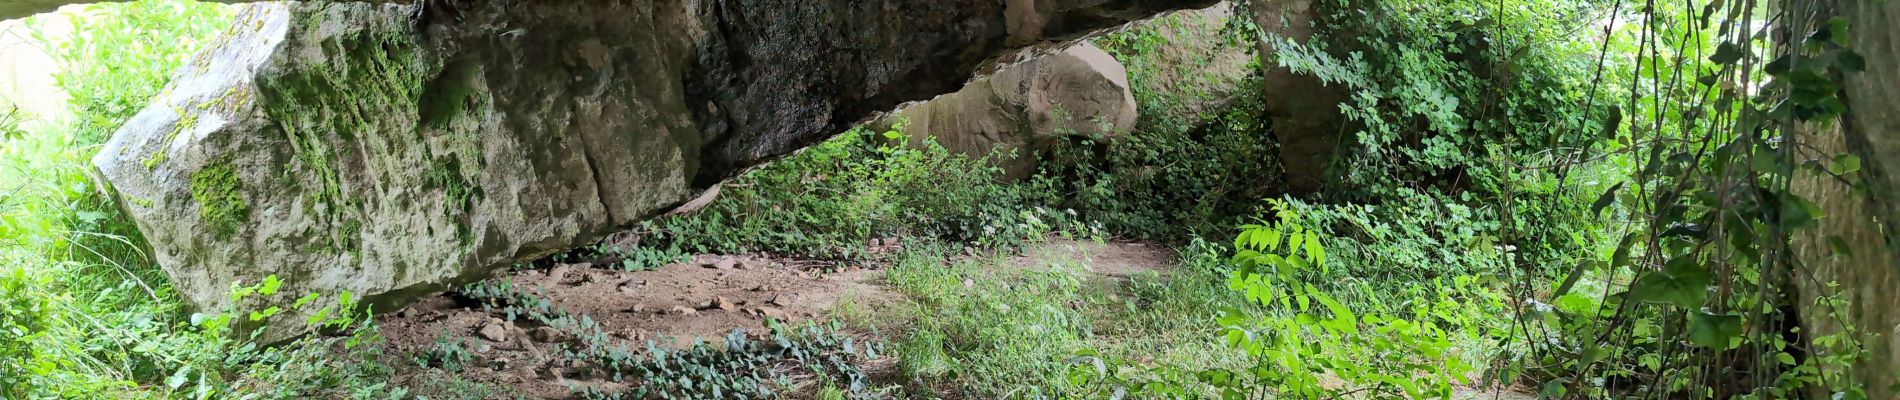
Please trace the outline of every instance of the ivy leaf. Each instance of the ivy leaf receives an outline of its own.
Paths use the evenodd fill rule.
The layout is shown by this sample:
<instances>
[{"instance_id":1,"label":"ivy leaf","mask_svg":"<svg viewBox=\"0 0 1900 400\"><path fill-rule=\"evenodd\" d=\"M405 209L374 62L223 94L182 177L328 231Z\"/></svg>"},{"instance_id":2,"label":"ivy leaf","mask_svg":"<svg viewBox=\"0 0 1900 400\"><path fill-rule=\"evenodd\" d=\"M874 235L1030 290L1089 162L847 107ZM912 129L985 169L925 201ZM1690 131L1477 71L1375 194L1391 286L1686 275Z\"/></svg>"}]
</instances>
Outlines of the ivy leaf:
<instances>
[{"instance_id":1,"label":"ivy leaf","mask_svg":"<svg viewBox=\"0 0 1900 400\"><path fill-rule=\"evenodd\" d=\"M1845 239L1837 235L1830 235L1827 239L1832 251L1833 255L1839 257L1851 257L1852 254L1850 245L1845 240Z\"/></svg>"},{"instance_id":2,"label":"ivy leaf","mask_svg":"<svg viewBox=\"0 0 1900 400\"><path fill-rule=\"evenodd\" d=\"M1792 68L1792 60L1790 55L1785 54L1764 65L1764 72L1771 76L1779 76L1787 74Z\"/></svg>"},{"instance_id":3,"label":"ivy leaf","mask_svg":"<svg viewBox=\"0 0 1900 400\"><path fill-rule=\"evenodd\" d=\"M1671 304L1687 308L1701 305L1706 300L1707 292L1707 283L1692 276L1680 276L1666 272L1656 271L1645 275L1632 284L1630 292L1638 301L1663 304Z\"/></svg>"},{"instance_id":4,"label":"ivy leaf","mask_svg":"<svg viewBox=\"0 0 1900 400\"><path fill-rule=\"evenodd\" d=\"M1539 399L1552 399L1561 398L1568 393L1565 385L1569 380L1560 378L1546 382L1539 394Z\"/></svg>"},{"instance_id":5,"label":"ivy leaf","mask_svg":"<svg viewBox=\"0 0 1900 400\"><path fill-rule=\"evenodd\" d=\"M1585 365L1589 365L1605 359L1610 355L1609 350L1593 344L1586 348L1582 355L1582 360L1581 364Z\"/></svg>"},{"instance_id":6,"label":"ivy leaf","mask_svg":"<svg viewBox=\"0 0 1900 400\"><path fill-rule=\"evenodd\" d=\"M1584 272L1589 268L1597 264L1597 260L1583 259L1578 262L1575 267L1552 295L1553 298L1561 297L1569 293L1569 292L1580 279Z\"/></svg>"},{"instance_id":7,"label":"ivy leaf","mask_svg":"<svg viewBox=\"0 0 1900 400\"><path fill-rule=\"evenodd\" d=\"M1717 64L1731 64L1739 60L1744 56L1744 52L1736 45L1732 42L1723 42L1718 47L1714 54L1708 59Z\"/></svg>"},{"instance_id":8,"label":"ivy leaf","mask_svg":"<svg viewBox=\"0 0 1900 400\"><path fill-rule=\"evenodd\" d=\"M1600 136L1606 139L1613 139L1615 138L1623 118L1623 114L1620 107L1611 107L1609 117L1604 123Z\"/></svg>"},{"instance_id":9,"label":"ivy leaf","mask_svg":"<svg viewBox=\"0 0 1900 400\"><path fill-rule=\"evenodd\" d=\"M1847 41L1848 35L1849 22L1844 16L1835 16L1828 19L1826 30L1830 36L1830 40L1839 45L1844 46L1848 45Z\"/></svg>"},{"instance_id":10,"label":"ivy leaf","mask_svg":"<svg viewBox=\"0 0 1900 400\"><path fill-rule=\"evenodd\" d=\"M1739 337L1742 333L1743 316L1736 314L1712 314L1703 309L1690 314L1689 340L1692 344L1702 347L1716 349L1728 349L1733 339Z\"/></svg>"},{"instance_id":11,"label":"ivy leaf","mask_svg":"<svg viewBox=\"0 0 1900 400\"><path fill-rule=\"evenodd\" d=\"M1862 72L1865 68L1865 58L1853 51L1844 49L1835 54L1835 65L1845 72Z\"/></svg>"},{"instance_id":12,"label":"ivy leaf","mask_svg":"<svg viewBox=\"0 0 1900 400\"><path fill-rule=\"evenodd\" d=\"M1635 243L1636 237L1634 233L1626 235L1613 253L1611 267L1613 268L1627 266L1630 262L1630 254Z\"/></svg>"},{"instance_id":13,"label":"ivy leaf","mask_svg":"<svg viewBox=\"0 0 1900 400\"><path fill-rule=\"evenodd\" d=\"M1808 226L1825 216L1825 212L1816 204L1800 196L1790 193L1782 193L1780 197L1781 211L1781 223L1789 227L1798 228Z\"/></svg>"},{"instance_id":14,"label":"ivy leaf","mask_svg":"<svg viewBox=\"0 0 1900 400\"><path fill-rule=\"evenodd\" d=\"M281 285L281 281L274 275L268 275L262 282L257 292L262 295L272 295L277 292Z\"/></svg>"},{"instance_id":15,"label":"ivy leaf","mask_svg":"<svg viewBox=\"0 0 1900 400\"><path fill-rule=\"evenodd\" d=\"M1700 18L1701 25L1705 27L1707 26L1712 15L1717 9L1722 8L1723 0L1713 0L1707 4L1704 8Z\"/></svg>"},{"instance_id":16,"label":"ivy leaf","mask_svg":"<svg viewBox=\"0 0 1900 400\"><path fill-rule=\"evenodd\" d=\"M189 365L181 368L168 378L167 378L166 383L169 387L175 390L181 387L187 382L191 368Z\"/></svg>"},{"instance_id":17,"label":"ivy leaf","mask_svg":"<svg viewBox=\"0 0 1900 400\"><path fill-rule=\"evenodd\" d=\"M1592 210L1593 214L1600 218L1603 210L1615 202L1615 195L1627 182L1620 182L1606 191L1594 202Z\"/></svg>"},{"instance_id":18,"label":"ivy leaf","mask_svg":"<svg viewBox=\"0 0 1900 400\"><path fill-rule=\"evenodd\" d=\"M1833 157L1833 164L1828 166L1829 171L1836 175L1843 175L1859 171L1861 168L1861 161L1859 157L1849 153L1844 153Z\"/></svg>"}]
</instances>

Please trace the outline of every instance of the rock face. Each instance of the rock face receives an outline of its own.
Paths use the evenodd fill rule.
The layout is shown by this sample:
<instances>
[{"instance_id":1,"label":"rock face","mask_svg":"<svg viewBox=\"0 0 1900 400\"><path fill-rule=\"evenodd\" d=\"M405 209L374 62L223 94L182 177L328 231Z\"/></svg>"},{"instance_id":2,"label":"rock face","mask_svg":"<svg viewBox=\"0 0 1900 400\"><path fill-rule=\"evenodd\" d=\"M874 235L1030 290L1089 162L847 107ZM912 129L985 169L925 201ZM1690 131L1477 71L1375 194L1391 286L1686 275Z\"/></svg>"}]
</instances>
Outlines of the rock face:
<instances>
[{"instance_id":1,"label":"rock face","mask_svg":"<svg viewBox=\"0 0 1900 400\"><path fill-rule=\"evenodd\" d=\"M1856 360L1850 375L1867 389L1867 398L1896 398L1896 371L1900 371L1900 295L1900 246L1900 166L1900 80L1900 32L1900 2L1870 2L1846 0L1815 1L1821 15L1837 15L1849 18L1849 47L1865 59L1864 71L1846 75L1842 87L1850 110L1835 122L1802 130L1803 159L1828 158L1847 151L1857 155L1863 164L1860 176L1866 187L1854 188L1834 177L1803 170L1791 182L1791 191L1818 204L1827 214L1816 227L1800 232L1792 243L1805 275L1793 280L1799 294L1796 305L1808 336L1817 337L1841 332L1840 321L1852 324L1867 353ZM1832 295L1846 302L1837 314L1815 301ZM1834 239L1846 244L1851 252L1839 256L1831 249Z\"/></svg>"},{"instance_id":2,"label":"rock face","mask_svg":"<svg viewBox=\"0 0 1900 400\"><path fill-rule=\"evenodd\" d=\"M1131 24L1130 31L1151 37L1154 42L1126 44L1131 47L1146 46L1138 54L1115 54L1127 69L1144 117L1139 123L1139 130L1146 132L1169 129L1191 129L1203 126L1221 113L1228 112L1234 103L1251 91L1243 90L1258 70L1253 43L1231 39L1225 31L1232 18L1249 18L1248 14L1234 16L1235 5L1226 1L1204 9L1179 11L1137 24ZM1111 49L1118 44L1101 38L1093 41Z\"/></svg>"},{"instance_id":3,"label":"rock face","mask_svg":"<svg viewBox=\"0 0 1900 400\"><path fill-rule=\"evenodd\" d=\"M1128 85L1126 70L1112 57L1091 44L1082 44L1057 53L1014 65L988 77L975 80L961 90L903 108L871 124L873 129L885 130L901 124L911 146L922 146L927 138L934 138L948 150L975 157L998 154L990 160L1004 171L1004 179L1022 179L1034 173L1042 153L1067 137L1076 136L1106 140L1133 128L1137 118L1136 104Z\"/></svg>"},{"instance_id":4,"label":"rock face","mask_svg":"<svg viewBox=\"0 0 1900 400\"><path fill-rule=\"evenodd\" d=\"M1040 43L1069 40L1169 8L1210 4L1165 0L951 1L935 0L807 1L637 0L633 1L440 1L417 5L324 2L255 5L242 12L232 31L183 68L170 88L115 135L94 160L97 173L143 231L180 293L200 309L218 310L231 305L226 295L233 282L253 283L273 274L285 282L274 305L310 292L333 296L347 291L381 309L518 262L585 244L683 202L738 171L823 139L877 110L951 91L994 57ZM279 317L274 332L299 332L301 318Z\"/></svg>"},{"instance_id":5,"label":"rock face","mask_svg":"<svg viewBox=\"0 0 1900 400\"><path fill-rule=\"evenodd\" d=\"M1341 128L1347 121L1340 113L1338 104L1346 100L1348 94L1343 86L1327 85L1316 76L1298 73L1279 65L1275 57L1278 40L1264 40L1259 42L1259 53L1263 64L1262 91L1267 94L1264 99L1275 136L1281 145L1281 159L1288 185L1295 193L1310 193L1320 188L1326 168L1333 158L1341 132L1354 131ZM1313 39L1316 24L1321 22L1313 0L1250 1L1256 25L1279 39L1303 43Z\"/></svg>"}]
</instances>

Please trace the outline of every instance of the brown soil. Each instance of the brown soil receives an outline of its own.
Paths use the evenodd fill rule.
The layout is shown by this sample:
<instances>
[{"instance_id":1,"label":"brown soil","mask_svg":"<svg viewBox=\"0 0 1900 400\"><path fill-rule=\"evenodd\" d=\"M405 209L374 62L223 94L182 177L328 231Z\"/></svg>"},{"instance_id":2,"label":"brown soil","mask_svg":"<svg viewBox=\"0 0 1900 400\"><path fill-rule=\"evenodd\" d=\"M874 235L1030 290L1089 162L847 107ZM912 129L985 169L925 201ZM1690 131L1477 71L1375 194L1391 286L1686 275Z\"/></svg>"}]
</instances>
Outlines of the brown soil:
<instances>
[{"instance_id":1,"label":"brown soil","mask_svg":"<svg viewBox=\"0 0 1900 400\"><path fill-rule=\"evenodd\" d=\"M1052 240L1012 259L1012 263L1019 266L1034 267L1056 261L1069 260L1080 264L1085 270L1108 277L1125 280L1134 275L1144 273L1163 273L1172 266L1176 253L1166 247L1140 243L1102 243L1067 240Z\"/></svg>"},{"instance_id":2,"label":"brown soil","mask_svg":"<svg viewBox=\"0 0 1900 400\"><path fill-rule=\"evenodd\" d=\"M585 264L562 264L549 269L512 272L505 277L525 292L536 293L575 315L587 315L597 321L614 342L636 350L644 350L648 341L675 348L689 347L697 339L718 345L735 328L762 336L767 315L791 324L827 318L827 312L843 297L862 304L898 299L876 284L882 271L848 267L842 272L820 273L810 263L753 256L725 256L701 255L690 264L671 264L652 271L626 272L591 268ZM420 380L440 379L441 374L431 373L407 360L436 346L437 337L466 341L475 358L457 376L470 382L486 384L502 391L490 397L511 398L569 398L568 384L584 384L612 387L602 380L575 375L563 368L557 345L528 321L508 322L451 293L424 299L401 310L377 317L386 341L385 352L400 369L396 383L415 388L441 385Z\"/></svg>"}]
</instances>

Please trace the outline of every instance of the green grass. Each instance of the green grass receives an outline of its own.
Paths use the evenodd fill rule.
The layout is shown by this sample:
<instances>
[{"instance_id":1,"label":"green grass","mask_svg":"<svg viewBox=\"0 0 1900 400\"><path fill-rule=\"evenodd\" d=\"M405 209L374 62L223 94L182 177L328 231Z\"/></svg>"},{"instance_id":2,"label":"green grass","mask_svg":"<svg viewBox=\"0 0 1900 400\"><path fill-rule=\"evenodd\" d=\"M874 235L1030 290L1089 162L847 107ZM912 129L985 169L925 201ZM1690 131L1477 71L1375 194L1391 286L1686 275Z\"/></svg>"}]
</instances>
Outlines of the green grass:
<instances>
[{"instance_id":1,"label":"green grass","mask_svg":"<svg viewBox=\"0 0 1900 400\"><path fill-rule=\"evenodd\" d=\"M1123 281L1088 272L1078 260L1065 258L1025 259L1003 255L961 257L942 246L922 245L896 258L886 272L887 283L909 301L846 319L855 323L874 323L895 332L893 350L911 394L969 398L1102 398L1117 390L1114 383L1087 372L1100 359L1117 382L1157 382L1180 387L1192 396L1218 396L1218 388L1196 381L1201 371L1244 371L1255 366L1256 358L1222 337L1228 323L1248 327L1260 320L1286 324L1303 318L1299 310L1251 303L1229 283L1233 267L1225 247L1196 240L1181 248L1182 254L1165 273L1138 273ZM1338 360L1375 360L1393 365L1416 365L1449 362L1483 365L1499 353L1504 308L1489 284L1469 279L1439 281L1365 280L1339 285L1327 292L1361 314L1428 321L1452 333L1424 354L1404 347L1414 345L1380 334L1330 342L1323 354ZM1318 375L1338 381L1331 366ZM1440 349L1449 349L1447 359L1432 358ZM1367 329L1388 324L1367 318ZM1354 369L1338 369L1340 373L1362 374ZM1303 377L1303 369L1285 372Z\"/></svg>"},{"instance_id":2,"label":"green grass","mask_svg":"<svg viewBox=\"0 0 1900 400\"><path fill-rule=\"evenodd\" d=\"M1079 260L1048 259L1029 265L1018 265L1016 257L986 256L959 260L941 246L922 246L899 257L887 271L888 284L912 301L875 319L897 324L900 333L894 351L906 376L925 385L917 390L972 398L1087 397L1099 388L1075 385L1068 379L1072 358L1084 349L1157 364L1180 363L1215 366L1234 365L1235 356L1212 335L1216 310L1242 305L1240 299L1227 289L1219 272L1208 267L1213 260L1196 255L1166 276L1151 273L1137 274L1126 284L1086 271Z\"/></svg>"},{"instance_id":3,"label":"green grass","mask_svg":"<svg viewBox=\"0 0 1900 400\"><path fill-rule=\"evenodd\" d=\"M93 154L116 127L144 106L192 52L229 22L230 7L177 0L146 1L88 6L84 18L74 18L74 37L41 38L60 62L59 84L72 98L69 115L42 115L17 127L20 134L0 136L0 399L64 398L91 399L226 398L244 396L255 398L378 398L403 391L386 385L391 370L376 361L379 331L352 313L332 313L339 335L304 338L284 347L263 347L242 327L277 310L304 307L337 307L317 302L222 310L192 310L184 304L151 257L135 225L97 191L88 171ZM228 188L207 187L193 194L229 203ZM230 171L217 171L201 177L206 184L224 185ZM275 291L266 285L232 289L234 295ZM210 217L221 219L241 218L241 209Z\"/></svg>"}]
</instances>

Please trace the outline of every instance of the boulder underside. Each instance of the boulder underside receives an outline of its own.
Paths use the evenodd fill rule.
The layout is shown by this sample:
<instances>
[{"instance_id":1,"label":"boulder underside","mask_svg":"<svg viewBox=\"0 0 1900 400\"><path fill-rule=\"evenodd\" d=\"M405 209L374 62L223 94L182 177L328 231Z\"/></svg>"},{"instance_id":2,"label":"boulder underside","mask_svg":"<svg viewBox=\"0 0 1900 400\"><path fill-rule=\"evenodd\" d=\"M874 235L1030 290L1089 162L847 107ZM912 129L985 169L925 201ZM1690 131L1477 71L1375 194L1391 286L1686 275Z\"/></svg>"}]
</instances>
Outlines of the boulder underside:
<instances>
[{"instance_id":1,"label":"boulder underside","mask_svg":"<svg viewBox=\"0 0 1900 400\"><path fill-rule=\"evenodd\" d=\"M224 310L231 285L276 276L284 283L273 305L310 293L335 296L346 291L383 309L523 261L584 245L676 206L741 170L815 143L879 111L958 89L980 69L1033 55L1028 49L1058 44L1172 8L1204 6L1213 1L1127 0L990 1L982 0L766 1L648 0L644 1L359 3L285 3L248 5L233 29L188 64L164 93L123 127L93 160L98 176L147 236L157 259L186 299L201 309ZM274 318L277 335L303 331L302 318Z\"/></svg>"}]
</instances>

